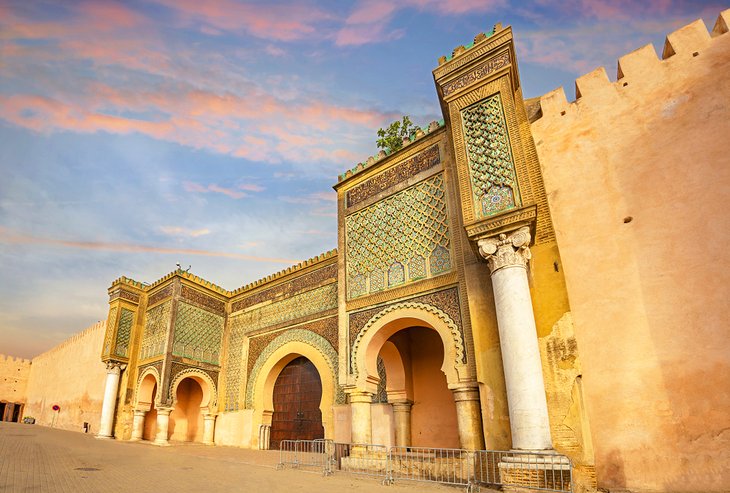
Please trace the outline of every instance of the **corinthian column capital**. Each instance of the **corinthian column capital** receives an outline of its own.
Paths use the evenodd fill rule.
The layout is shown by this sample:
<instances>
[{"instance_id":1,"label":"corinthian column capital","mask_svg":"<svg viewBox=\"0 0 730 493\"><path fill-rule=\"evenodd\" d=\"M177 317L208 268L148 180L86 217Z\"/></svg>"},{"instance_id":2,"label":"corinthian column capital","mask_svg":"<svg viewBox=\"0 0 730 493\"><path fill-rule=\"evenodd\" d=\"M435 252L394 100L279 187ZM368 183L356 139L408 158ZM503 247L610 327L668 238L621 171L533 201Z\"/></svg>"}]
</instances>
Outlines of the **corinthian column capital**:
<instances>
[{"instance_id":1,"label":"corinthian column capital","mask_svg":"<svg viewBox=\"0 0 730 493\"><path fill-rule=\"evenodd\" d=\"M123 363L112 361L106 361L106 370L108 374L113 374L118 375L125 369L127 365Z\"/></svg>"},{"instance_id":2,"label":"corinthian column capital","mask_svg":"<svg viewBox=\"0 0 730 493\"><path fill-rule=\"evenodd\" d=\"M519 267L526 268L531 255L529 248L531 237L529 227L524 226L508 234L500 234L496 237L482 239L478 241L479 252L487 261L492 273L504 267Z\"/></svg>"}]
</instances>

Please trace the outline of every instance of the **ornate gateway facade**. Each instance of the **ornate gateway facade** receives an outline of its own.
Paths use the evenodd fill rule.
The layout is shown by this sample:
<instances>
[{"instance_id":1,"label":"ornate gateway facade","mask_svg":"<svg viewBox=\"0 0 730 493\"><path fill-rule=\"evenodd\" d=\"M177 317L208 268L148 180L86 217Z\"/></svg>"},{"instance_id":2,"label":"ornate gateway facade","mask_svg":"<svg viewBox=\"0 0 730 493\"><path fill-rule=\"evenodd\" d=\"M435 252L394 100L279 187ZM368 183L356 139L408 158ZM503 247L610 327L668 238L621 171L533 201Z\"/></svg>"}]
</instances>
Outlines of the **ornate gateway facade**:
<instances>
[{"instance_id":1,"label":"ornate gateway facade","mask_svg":"<svg viewBox=\"0 0 730 493\"><path fill-rule=\"evenodd\" d=\"M668 293L653 274L705 280L705 267L694 264L691 273L676 270L672 252L648 256L655 243L676 244L658 214L673 189L658 192L640 177L660 160L667 174L678 173L682 160L657 140L682 125L702 139L692 121L665 118L621 128L625 117L643 119L677 87L701 90L708 70L728 70L727 10L711 34L695 22L669 36L662 61L647 46L619 60L619 81L611 83L602 69L577 80L577 102L568 104L561 89L533 101L523 101L511 29L501 27L442 58L433 73L444 120L422 128L394 154L381 153L340 176L337 184L338 246L333 250L231 292L180 269L147 286L122 276L109 287L110 310L101 358L109 369L99 435L128 440L151 440L160 445L179 440L267 449L284 439L328 438L353 443L496 450L556 450L572 459L579 483L594 485L596 470L601 484L656 488L676 447L691 455L693 446L679 440L662 445L664 425L681 415L703 414L685 394L631 381L653 382L652 372L661 370L673 382L676 351L662 341L677 331L670 319L696 317L694 331L721 326L690 305L640 298L650 284L655 293ZM702 165L695 168L707 186L715 186L723 154L708 136ZM707 239L702 224L674 214L677 226ZM622 417L643 427L646 441L619 424ZM707 490L723 483L720 473L708 478ZM728 114L726 95L717 94L721 114ZM682 481L688 471L670 468L673 480ZM685 183L675 197L693 193L694 185ZM708 378L727 379L727 365ZM631 260L618 260L616 252L630 252ZM666 335L656 338L660 318ZM652 127L649 136L633 132ZM705 361L721 365L716 354ZM718 306L713 318L728 313ZM644 273L648 261L656 270ZM655 152L651 157L630 153Z\"/></svg>"}]
</instances>

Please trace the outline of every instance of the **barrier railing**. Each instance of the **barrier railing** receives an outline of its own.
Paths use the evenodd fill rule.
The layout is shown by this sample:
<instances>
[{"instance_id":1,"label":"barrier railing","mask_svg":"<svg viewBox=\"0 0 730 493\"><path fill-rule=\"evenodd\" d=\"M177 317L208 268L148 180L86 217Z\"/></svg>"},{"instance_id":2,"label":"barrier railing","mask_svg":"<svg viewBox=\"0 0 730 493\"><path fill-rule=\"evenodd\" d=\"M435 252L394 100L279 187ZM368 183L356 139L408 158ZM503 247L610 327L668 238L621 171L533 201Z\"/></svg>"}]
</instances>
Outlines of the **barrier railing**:
<instances>
[{"instance_id":1,"label":"barrier railing","mask_svg":"<svg viewBox=\"0 0 730 493\"><path fill-rule=\"evenodd\" d=\"M388 479L388 449L386 446L370 444L357 444L333 442L329 458L330 472L341 471L356 475L368 476L380 478L384 481Z\"/></svg>"},{"instance_id":2,"label":"barrier railing","mask_svg":"<svg viewBox=\"0 0 730 493\"><path fill-rule=\"evenodd\" d=\"M460 449L413 447L387 447L382 445L343 443L326 440L282 440L280 444L280 457L277 469L287 467L320 469L325 476L340 471L356 475L380 478L384 484L403 481L432 482L466 487L468 491L477 490L481 485L496 486L510 486L556 492L571 492L573 484L572 477L572 464L567 457L549 452L495 451L491 450L471 451Z\"/></svg>"},{"instance_id":3,"label":"barrier railing","mask_svg":"<svg viewBox=\"0 0 730 493\"><path fill-rule=\"evenodd\" d=\"M282 440L279 447L280 453L279 463L277 465L277 469L281 469L287 466L294 468L317 468L322 470L324 474L329 474L330 470L328 457L329 457L328 451L331 441L325 440Z\"/></svg>"},{"instance_id":4,"label":"barrier railing","mask_svg":"<svg viewBox=\"0 0 730 493\"><path fill-rule=\"evenodd\" d=\"M477 485L483 484L487 485L514 486L536 490L559 492L571 492L573 483L572 478L572 464L567 457L551 452L491 451L475 451L474 456L473 483Z\"/></svg>"},{"instance_id":5,"label":"barrier railing","mask_svg":"<svg viewBox=\"0 0 730 493\"><path fill-rule=\"evenodd\" d=\"M390 447L389 453L390 481L406 480L468 486L471 481L471 455L468 451L461 449L406 447Z\"/></svg>"}]
</instances>

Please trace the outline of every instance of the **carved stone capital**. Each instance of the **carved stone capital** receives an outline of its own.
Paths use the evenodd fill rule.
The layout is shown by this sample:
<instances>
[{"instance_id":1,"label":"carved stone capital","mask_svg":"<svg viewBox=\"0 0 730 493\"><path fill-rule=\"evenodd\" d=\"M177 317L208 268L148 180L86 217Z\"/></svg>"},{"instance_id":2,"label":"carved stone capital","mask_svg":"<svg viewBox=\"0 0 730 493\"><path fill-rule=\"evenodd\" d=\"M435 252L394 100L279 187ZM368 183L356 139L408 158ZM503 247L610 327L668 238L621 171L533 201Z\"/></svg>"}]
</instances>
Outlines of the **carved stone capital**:
<instances>
[{"instance_id":1,"label":"carved stone capital","mask_svg":"<svg viewBox=\"0 0 730 493\"><path fill-rule=\"evenodd\" d=\"M500 234L496 237L485 238L478 241L478 249L481 256L487 260L492 274L501 268L508 267L519 267L526 268L531 255L529 248L531 237L529 227L524 226L510 233L504 233Z\"/></svg>"},{"instance_id":2,"label":"carved stone capital","mask_svg":"<svg viewBox=\"0 0 730 493\"><path fill-rule=\"evenodd\" d=\"M123 363L112 361L106 361L106 370L108 374L114 374L119 375L125 368L126 370L127 365Z\"/></svg>"}]
</instances>

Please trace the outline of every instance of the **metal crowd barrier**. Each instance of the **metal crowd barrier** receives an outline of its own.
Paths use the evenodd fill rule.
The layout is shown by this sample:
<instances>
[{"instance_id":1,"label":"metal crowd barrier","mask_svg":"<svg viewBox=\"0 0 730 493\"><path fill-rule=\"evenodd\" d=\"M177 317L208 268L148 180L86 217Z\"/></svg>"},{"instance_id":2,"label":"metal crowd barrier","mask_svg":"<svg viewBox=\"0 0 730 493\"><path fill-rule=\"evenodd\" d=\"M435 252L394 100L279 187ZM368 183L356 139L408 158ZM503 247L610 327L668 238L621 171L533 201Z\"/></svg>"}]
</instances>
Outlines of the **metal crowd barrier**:
<instances>
[{"instance_id":1,"label":"metal crowd barrier","mask_svg":"<svg viewBox=\"0 0 730 493\"><path fill-rule=\"evenodd\" d=\"M400 481L432 482L466 487L467 491L478 490L481 485L496 486L510 486L556 492L572 492L572 463L567 457L550 452L495 451L491 450L469 451L463 449L387 446L370 444L341 443L330 440L282 440L280 444L280 457L277 470L288 466L295 468L319 468L326 476L340 471L356 475L380 478L385 485Z\"/></svg>"},{"instance_id":2,"label":"metal crowd barrier","mask_svg":"<svg viewBox=\"0 0 730 493\"><path fill-rule=\"evenodd\" d=\"M329 469L328 460L328 447L331 442L323 440L282 440L280 443L280 458L276 468L281 469L287 466L294 468L317 468L322 470L324 474L328 474Z\"/></svg>"},{"instance_id":3,"label":"metal crowd barrier","mask_svg":"<svg viewBox=\"0 0 730 493\"><path fill-rule=\"evenodd\" d=\"M404 480L426 482L433 482L445 484L469 486L471 478L471 455L467 450L459 449L411 447L395 446L389 449L390 481L397 481Z\"/></svg>"},{"instance_id":4,"label":"metal crowd barrier","mask_svg":"<svg viewBox=\"0 0 730 493\"><path fill-rule=\"evenodd\" d=\"M388 480L388 447L381 445L345 443L333 442L331 452L329 459L330 472L338 471L342 471L357 475L381 478L384 482Z\"/></svg>"},{"instance_id":5,"label":"metal crowd barrier","mask_svg":"<svg viewBox=\"0 0 730 493\"><path fill-rule=\"evenodd\" d=\"M572 464L567 457L551 452L485 451L474 452L474 466L473 481L475 485L486 484L484 485L514 486L536 490L559 492L571 492L573 484L572 477Z\"/></svg>"}]
</instances>

